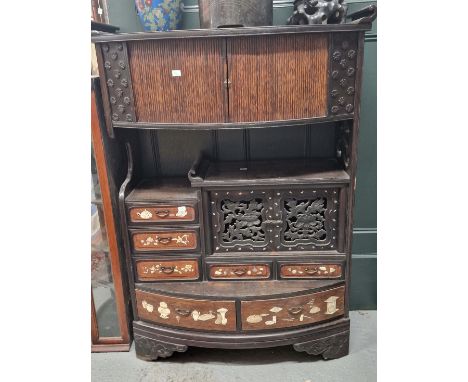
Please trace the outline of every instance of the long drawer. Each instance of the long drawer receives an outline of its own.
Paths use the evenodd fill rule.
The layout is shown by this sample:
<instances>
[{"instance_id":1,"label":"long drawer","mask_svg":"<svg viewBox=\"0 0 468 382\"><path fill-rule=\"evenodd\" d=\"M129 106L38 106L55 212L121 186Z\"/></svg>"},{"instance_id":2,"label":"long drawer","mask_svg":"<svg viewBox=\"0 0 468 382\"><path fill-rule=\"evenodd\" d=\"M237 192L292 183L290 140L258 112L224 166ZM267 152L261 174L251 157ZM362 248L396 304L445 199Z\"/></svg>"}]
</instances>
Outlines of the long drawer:
<instances>
[{"instance_id":1,"label":"long drawer","mask_svg":"<svg viewBox=\"0 0 468 382\"><path fill-rule=\"evenodd\" d=\"M199 263L197 259L179 259L177 260L136 260L135 265L136 279L141 282L145 282L175 280L195 280L199 278Z\"/></svg>"},{"instance_id":2,"label":"long drawer","mask_svg":"<svg viewBox=\"0 0 468 382\"><path fill-rule=\"evenodd\" d=\"M344 306L345 286L309 294L298 296L275 299L247 301L241 301L241 318L242 330L267 330L306 325L334 318L344 314Z\"/></svg>"},{"instance_id":3,"label":"long drawer","mask_svg":"<svg viewBox=\"0 0 468 382\"><path fill-rule=\"evenodd\" d=\"M137 310L140 318L147 321L170 326L211 331L236 331L236 314L235 301L227 301L191 299L167 296L136 289Z\"/></svg>"}]
</instances>

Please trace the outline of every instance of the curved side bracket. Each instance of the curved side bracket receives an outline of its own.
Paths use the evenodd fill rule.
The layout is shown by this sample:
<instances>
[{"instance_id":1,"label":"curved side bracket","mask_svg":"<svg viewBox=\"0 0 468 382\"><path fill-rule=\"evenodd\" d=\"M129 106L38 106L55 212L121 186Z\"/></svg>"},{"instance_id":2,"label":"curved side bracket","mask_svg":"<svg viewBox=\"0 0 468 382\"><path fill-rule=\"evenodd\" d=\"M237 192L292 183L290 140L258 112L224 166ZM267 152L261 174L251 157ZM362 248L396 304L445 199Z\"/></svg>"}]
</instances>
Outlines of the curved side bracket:
<instances>
[{"instance_id":1,"label":"curved side bracket","mask_svg":"<svg viewBox=\"0 0 468 382\"><path fill-rule=\"evenodd\" d=\"M127 155L127 161L128 165L127 170L127 175L119 190L119 204L121 229L127 267L127 273L129 282L131 298L132 298L132 309L134 318L138 317L135 304L133 267L131 259L131 254L130 241L126 218L125 199L128 194L131 187L130 185L133 179L134 173L134 159L132 149L130 142L125 142L125 146Z\"/></svg>"},{"instance_id":2,"label":"curved side bracket","mask_svg":"<svg viewBox=\"0 0 468 382\"><path fill-rule=\"evenodd\" d=\"M348 18L352 20L350 24L369 24L371 23L376 19L377 15L377 7L374 3L360 10L346 16Z\"/></svg>"},{"instance_id":3,"label":"curved side bracket","mask_svg":"<svg viewBox=\"0 0 468 382\"><path fill-rule=\"evenodd\" d=\"M127 161L128 165L127 170L127 175L119 190L119 202L124 202L125 200L126 195L128 191L128 186L132 180L134 171L134 163L132 150L131 145L129 142L125 142L125 146L127 155Z\"/></svg>"},{"instance_id":4,"label":"curved side bracket","mask_svg":"<svg viewBox=\"0 0 468 382\"><path fill-rule=\"evenodd\" d=\"M203 183L204 179L203 178L209 164L209 161L205 160L202 154L197 159L193 164L188 173L188 178L192 185L193 186Z\"/></svg>"}]
</instances>

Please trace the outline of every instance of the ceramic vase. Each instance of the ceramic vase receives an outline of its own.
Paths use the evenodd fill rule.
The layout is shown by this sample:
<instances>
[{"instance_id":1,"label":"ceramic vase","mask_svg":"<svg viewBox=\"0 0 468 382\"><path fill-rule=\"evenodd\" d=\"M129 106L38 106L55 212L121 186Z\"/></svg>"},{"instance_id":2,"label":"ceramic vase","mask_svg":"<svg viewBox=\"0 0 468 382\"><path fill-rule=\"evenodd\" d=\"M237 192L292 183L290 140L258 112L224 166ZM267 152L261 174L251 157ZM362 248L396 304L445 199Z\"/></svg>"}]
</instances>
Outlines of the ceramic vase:
<instances>
[{"instance_id":1,"label":"ceramic vase","mask_svg":"<svg viewBox=\"0 0 468 382\"><path fill-rule=\"evenodd\" d=\"M180 9L180 0L135 0L137 10L140 21L145 31L163 31L177 29L180 27L182 13Z\"/></svg>"}]
</instances>

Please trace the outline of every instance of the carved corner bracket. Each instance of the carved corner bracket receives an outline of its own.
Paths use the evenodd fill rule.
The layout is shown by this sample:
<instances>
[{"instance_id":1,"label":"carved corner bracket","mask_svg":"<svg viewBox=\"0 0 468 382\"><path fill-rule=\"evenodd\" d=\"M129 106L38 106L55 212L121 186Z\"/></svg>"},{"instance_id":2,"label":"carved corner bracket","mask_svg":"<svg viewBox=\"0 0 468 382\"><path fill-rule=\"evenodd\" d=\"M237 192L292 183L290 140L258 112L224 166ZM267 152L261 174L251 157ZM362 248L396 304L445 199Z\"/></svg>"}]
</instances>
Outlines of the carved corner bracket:
<instances>
[{"instance_id":1,"label":"carved corner bracket","mask_svg":"<svg viewBox=\"0 0 468 382\"><path fill-rule=\"evenodd\" d=\"M143 360L149 361L153 361L159 358L166 358L172 356L175 351L180 352L185 352L188 348L186 345L172 344L162 342L138 335L135 335L134 338L135 345L135 349L137 357Z\"/></svg>"},{"instance_id":2,"label":"carved corner bracket","mask_svg":"<svg viewBox=\"0 0 468 382\"><path fill-rule=\"evenodd\" d=\"M296 351L301 352L305 352L310 355L321 355L325 359L334 359L342 357L349 353L349 330L341 333L323 338L306 342L294 344L293 346Z\"/></svg>"},{"instance_id":3,"label":"carved corner bracket","mask_svg":"<svg viewBox=\"0 0 468 382\"><path fill-rule=\"evenodd\" d=\"M107 87L111 112L111 119L115 122L120 121L135 122L136 120L130 72L126 44L122 42L112 42L110 43L105 43L101 45L106 82L103 86Z\"/></svg>"},{"instance_id":4,"label":"carved corner bracket","mask_svg":"<svg viewBox=\"0 0 468 382\"><path fill-rule=\"evenodd\" d=\"M332 39L330 58L329 101L329 112L333 115L351 114L354 112L355 84L356 73L358 69L357 64L358 49L356 36L352 34L334 33Z\"/></svg>"}]
</instances>

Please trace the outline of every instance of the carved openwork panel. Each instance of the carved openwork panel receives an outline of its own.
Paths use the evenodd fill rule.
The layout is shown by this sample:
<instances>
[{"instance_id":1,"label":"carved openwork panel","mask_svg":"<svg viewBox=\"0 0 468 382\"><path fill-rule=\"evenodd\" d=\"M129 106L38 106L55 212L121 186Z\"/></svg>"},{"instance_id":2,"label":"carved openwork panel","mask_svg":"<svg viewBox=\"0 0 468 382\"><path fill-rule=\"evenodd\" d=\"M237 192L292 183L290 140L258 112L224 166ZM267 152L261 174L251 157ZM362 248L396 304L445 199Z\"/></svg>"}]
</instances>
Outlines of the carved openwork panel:
<instances>
[{"instance_id":1,"label":"carved openwork panel","mask_svg":"<svg viewBox=\"0 0 468 382\"><path fill-rule=\"evenodd\" d=\"M242 251L261 251L267 249L267 231L268 217L267 215L268 205L267 193L260 191L215 191L211 193L211 205L214 251L219 252Z\"/></svg>"},{"instance_id":2,"label":"carved openwork panel","mask_svg":"<svg viewBox=\"0 0 468 382\"><path fill-rule=\"evenodd\" d=\"M256 242L265 240L265 232L262 226L263 221L262 214L264 207L261 199L256 199L241 201L234 201L227 199L221 200L221 207L224 229L222 233L222 241L226 243L231 243L238 240L250 240Z\"/></svg>"},{"instance_id":3,"label":"carved openwork panel","mask_svg":"<svg viewBox=\"0 0 468 382\"><path fill-rule=\"evenodd\" d=\"M136 122L134 107L134 101L132 91L126 44L122 42L110 42L101 44L105 79L111 111L111 119L115 122L119 121L124 122Z\"/></svg>"},{"instance_id":4,"label":"carved openwork panel","mask_svg":"<svg viewBox=\"0 0 468 382\"><path fill-rule=\"evenodd\" d=\"M262 191L242 190L220 191L211 192L211 218L213 237L213 252L218 253L232 252L324 250L337 250L339 197L339 188L325 188L309 189L295 188L288 190L268 190Z\"/></svg>"},{"instance_id":5,"label":"carved openwork panel","mask_svg":"<svg viewBox=\"0 0 468 382\"><path fill-rule=\"evenodd\" d=\"M329 82L330 98L329 106L331 115L351 114L354 110L355 81L357 68L357 57L358 53L357 40L357 33L332 33L332 47L330 59L331 61L331 73Z\"/></svg>"},{"instance_id":6,"label":"carved openwork panel","mask_svg":"<svg viewBox=\"0 0 468 382\"><path fill-rule=\"evenodd\" d=\"M307 249L336 249L338 232L337 233L338 225L339 193L337 189L318 189L314 190L305 190L284 192L281 199L280 204L282 211L283 223L283 227L280 235L282 247L290 250L294 249L298 250Z\"/></svg>"}]
</instances>

